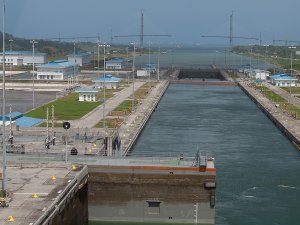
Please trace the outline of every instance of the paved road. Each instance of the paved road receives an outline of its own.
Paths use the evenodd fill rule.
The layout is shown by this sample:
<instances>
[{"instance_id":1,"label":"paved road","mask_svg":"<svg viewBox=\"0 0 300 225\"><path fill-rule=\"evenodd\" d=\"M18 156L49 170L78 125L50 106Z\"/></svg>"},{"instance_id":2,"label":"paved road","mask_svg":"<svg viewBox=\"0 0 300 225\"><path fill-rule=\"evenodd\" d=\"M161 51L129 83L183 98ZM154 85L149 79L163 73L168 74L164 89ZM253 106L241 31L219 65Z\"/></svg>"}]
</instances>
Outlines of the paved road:
<instances>
[{"instance_id":1,"label":"paved road","mask_svg":"<svg viewBox=\"0 0 300 225\"><path fill-rule=\"evenodd\" d=\"M266 84L267 87L271 90L277 94L281 96L289 102L294 105L300 108L300 100L296 97L295 97L288 92L284 90L279 87L269 84Z\"/></svg>"},{"instance_id":2,"label":"paved road","mask_svg":"<svg viewBox=\"0 0 300 225\"><path fill-rule=\"evenodd\" d=\"M77 120L70 121L72 127L75 128L90 128L94 127L97 123L103 119L103 105L101 105L83 117ZM105 116L106 116L114 109L125 100L132 95L132 83L130 86L126 88L119 92L117 92L115 96L107 100L105 106ZM141 87L144 83L139 81L135 83L135 90L136 90Z\"/></svg>"}]
</instances>

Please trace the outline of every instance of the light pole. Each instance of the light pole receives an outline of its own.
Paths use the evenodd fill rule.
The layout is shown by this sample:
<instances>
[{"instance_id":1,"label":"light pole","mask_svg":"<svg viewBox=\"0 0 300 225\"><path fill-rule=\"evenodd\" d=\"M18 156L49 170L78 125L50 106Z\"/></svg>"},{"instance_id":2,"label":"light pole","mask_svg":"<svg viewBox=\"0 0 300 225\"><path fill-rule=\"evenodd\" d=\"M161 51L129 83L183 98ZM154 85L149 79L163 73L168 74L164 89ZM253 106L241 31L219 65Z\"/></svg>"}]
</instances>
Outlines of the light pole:
<instances>
[{"instance_id":1,"label":"light pole","mask_svg":"<svg viewBox=\"0 0 300 225\"><path fill-rule=\"evenodd\" d=\"M99 78L100 74L100 67L99 69L100 65L100 55L99 57L100 53L99 54L100 50L100 40L98 40L97 43L97 73Z\"/></svg>"},{"instance_id":2,"label":"light pole","mask_svg":"<svg viewBox=\"0 0 300 225\"><path fill-rule=\"evenodd\" d=\"M150 73L151 75L150 66L151 61L150 54L150 40L149 42L148 57L148 78L149 86L148 84L149 88L149 92L150 94L151 85L150 80L150 75L151 77Z\"/></svg>"},{"instance_id":3,"label":"light pole","mask_svg":"<svg viewBox=\"0 0 300 225\"><path fill-rule=\"evenodd\" d=\"M157 81L161 80L160 79L160 50L161 52L160 47L160 42L159 45L158 54L158 58L157 73Z\"/></svg>"},{"instance_id":4,"label":"light pole","mask_svg":"<svg viewBox=\"0 0 300 225\"><path fill-rule=\"evenodd\" d=\"M105 85L106 81L105 83L106 75L106 56L105 58L106 52L106 47L110 47L110 45L108 45L105 43L101 44L97 44L100 46L98 47L103 47L103 128L107 127L106 126L105 115L105 108L106 100L105 89L106 89Z\"/></svg>"},{"instance_id":5,"label":"light pole","mask_svg":"<svg viewBox=\"0 0 300 225\"><path fill-rule=\"evenodd\" d=\"M250 65L249 72L249 76L251 76L251 74L250 74L252 71L252 57L253 47L254 46L250 45Z\"/></svg>"},{"instance_id":6,"label":"light pole","mask_svg":"<svg viewBox=\"0 0 300 225\"><path fill-rule=\"evenodd\" d=\"M135 43L131 43L133 44L134 52L133 57L132 72L132 112L134 112L134 102L135 98L134 94L135 90L134 84L135 74L135 65L136 49L136 43L134 42Z\"/></svg>"},{"instance_id":7,"label":"light pole","mask_svg":"<svg viewBox=\"0 0 300 225\"><path fill-rule=\"evenodd\" d=\"M270 45L266 44L262 46L266 47L265 48L265 52L264 56L266 63L267 61L266 62L267 59L267 47L270 47L268 46ZM267 65L265 63L265 71L267 69Z\"/></svg>"},{"instance_id":8,"label":"light pole","mask_svg":"<svg viewBox=\"0 0 300 225\"><path fill-rule=\"evenodd\" d=\"M72 88L74 88L74 79L76 75L76 40L73 40L74 47L73 50L74 64L74 69L73 67L74 71L73 76L71 82L72 80Z\"/></svg>"},{"instance_id":9,"label":"light pole","mask_svg":"<svg viewBox=\"0 0 300 225\"><path fill-rule=\"evenodd\" d=\"M3 121L2 130L2 145L3 151L2 156L3 154L2 171L2 192L5 198L6 196L6 152L6 134L5 125L6 121L5 116L6 103L5 88L5 58L6 60L5 53L5 0L3 0L3 60L2 67L3 71L2 84L2 96L3 100L2 105L2 123Z\"/></svg>"},{"instance_id":10,"label":"light pole","mask_svg":"<svg viewBox=\"0 0 300 225\"><path fill-rule=\"evenodd\" d=\"M35 89L34 85L35 77L35 44L39 43L38 42L34 40L30 41L31 45L32 43L33 53L33 58L32 65L33 70L32 74L33 72L32 77L32 100L33 108L35 108Z\"/></svg>"},{"instance_id":11,"label":"light pole","mask_svg":"<svg viewBox=\"0 0 300 225\"><path fill-rule=\"evenodd\" d=\"M10 47L10 52L12 55L12 43L14 40L13 39L9 39ZM10 65L10 80L12 76L12 66L13 62L11 62Z\"/></svg>"},{"instance_id":12,"label":"light pole","mask_svg":"<svg viewBox=\"0 0 300 225\"><path fill-rule=\"evenodd\" d=\"M297 49L296 48L295 46L290 46L287 48L291 49L290 60L291 60L290 63L290 67L291 65L290 70L290 74L292 80L293 72L293 58L292 57L293 49ZM291 97L291 79L290 81L290 91L289 89L290 93L290 97L289 100Z\"/></svg>"}]
</instances>

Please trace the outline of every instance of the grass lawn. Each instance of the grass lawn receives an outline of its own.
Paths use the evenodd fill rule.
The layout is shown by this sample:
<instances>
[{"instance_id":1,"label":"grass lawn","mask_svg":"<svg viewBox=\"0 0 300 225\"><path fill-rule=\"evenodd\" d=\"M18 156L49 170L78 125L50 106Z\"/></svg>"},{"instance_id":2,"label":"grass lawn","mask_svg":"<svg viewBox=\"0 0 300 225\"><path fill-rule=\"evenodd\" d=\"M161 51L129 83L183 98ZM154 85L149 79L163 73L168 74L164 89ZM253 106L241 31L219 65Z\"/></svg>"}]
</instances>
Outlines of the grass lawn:
<instances>
[{"instance_id":1,"label":"grass lawn","mask_svg":"<svg viewBox=\"0 0 300 225\"><path fill-rule=\"evenodd\" d=\"M2 189L1 191L0 189L0 198L3 198L4 196ZM5 192L4 191L4 193L5 193Z\"/></svg>"},{"instance_id":2,"label":"grass lawn","mask_svg":"<svg viewBox=\"0 0 300 225\"><path fill-rule=\"evenodd\" d=\"M51 116L51 109L52 105L54 105L55 111L55 120L72 120L81 118L83 116L101 104L101 102L79 102L78 100L79 94L77 93L72 93L62 98L58 99L55 101L44 105L25 114L27 116L39 118L44 119L46 118L46 111L48 106L49 108L49 116Z\"/></svg>"},{"instance_id":3,"label":"grass lawn","mask_svg":"<svg viewBox=\"0 0 300 225\"><path fill-rule=\"evenodd\" d=\"M132 107L132 100L127 100L123 101L120 105L116 107L113 111L131 111ZM135 106L139 103L138 102L136 99L134 102L134 106Z\"/></svg>"},{"instance_id":4,"label":"grass lawn","mask_svg":"<svg viewBox=\"0 0 300 225\"><path fill-rule=\"evenodd\" d=\"M294 105L289 103L288 102L288 101L279 95L278 95L266 87L264 86L257 86L256 89L260 89L263 94L270 100L276 103L278 103L281 109L285 110L297 119L300 119L300 109Z\"/></svg>"},{"instance_id":5,"label":"grass lawn","mask_svg":"<svg viewBox=\"0 0 300 225\"><path fill-rule=\"evenodd\" d=\"M105 89L105 98L108 99L114 96L115 93L120 91L124 88L120 88L116 89ZM97 96L97 100L98 98L101 102L104 97L104 93L102 89L101 89L98 94Z\"/></svg>"},{"instance_id":6,"label":"grass lawn","mask_svg":"<svg viewBox=\"0 0 300 225\"><path fill-rule=\"evenodd\" d=\"M155 82L150 82L150 86L149 83L149 82L146 83L137 90L135 92L135 98L138 99L144 99L148 94L149 86L153 87L152 88L156 87L157 83ZM132 99L132 96L131 97Z\"/></svg>"},{"instance_id":7,"label":"grass lawn","mask_svg":"<svg viewBox=\"0 0 300 225\"><path fill-rule=\"evenodd\" d=\"M291 93L294 94L300 94L300 87L281 87L282 89L288 92L290 92L291 89Z\"/></svg>"},{"instance_id":8,"label":"grass lawn","mask_svg":"<svg viewBox=\"0 0 300 225\"><path fill-rule=\"evenodd\" d=\"M108 128L115 128L120 126L123 121L123 119L118 118L114 118L112 119L110 118L105 120L106 126ZM103 128L103 120L102 120L94 127L99 128Z\"/></svg>"}]
</instances>

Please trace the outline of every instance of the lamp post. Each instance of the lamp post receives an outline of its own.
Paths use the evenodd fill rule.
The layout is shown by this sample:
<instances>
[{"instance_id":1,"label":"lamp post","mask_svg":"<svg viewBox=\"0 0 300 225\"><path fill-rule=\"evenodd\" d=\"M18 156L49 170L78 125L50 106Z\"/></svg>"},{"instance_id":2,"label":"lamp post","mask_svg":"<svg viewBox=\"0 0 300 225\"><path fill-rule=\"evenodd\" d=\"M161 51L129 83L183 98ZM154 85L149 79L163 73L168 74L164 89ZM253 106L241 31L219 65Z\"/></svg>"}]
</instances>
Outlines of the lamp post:
<instances>
[{"instance_id":1,"label":"lamp post","mask_svg":"<svg viewBox=\"0 0 300 225\"><path fill-rule=\"evenodd\" d=\"M160 42L159 45L158 54L158 58L157 73L157 81L161 80L160 79L160 50L161 52L160 47Z\"/></svg>"},{"instance_id":2,"label":"lamp post","mask_svg":"<svg viewBox=\"0 0 300 225\"><path fill-rule=\"evenodd\" d=\"M34 40L30 41L30 42L32 45L33 51L33 53L32 57L33 55L32 67L33 65L32 69L33 67L32 82L32 102L33 106L32 104L33 107L31 108L35 108L35 89L34 85L35 77L35 44L39 43L38 42Z\"/></svg>"},{"instance_id":3,"label":"lamp post","mask_svg":"<svg viewBox=\"0 0 300 225\"><path fill-rule=\"evenodd\" d=\"M297 49L296 48L295 46L290 46L287 48L291 49L290 60L290 67L291 65L290 70L290 74L292 80L293 72L293 58L292 57L293 49ZM292 82L290 79L290 88L289 92L290 90L290 96L289 101L290 103L291 93L291 82Z\"/></svg>"},{"instance_id":4,"label":"lamp post","mask_svg":"<svg viewBox=\"0 0 300 225\"><path fill-rule=\"evenodd\" d=\"M3 60L2 67L3 71L2 84L2 99L3 97L2 104L2 123L3 121L2 130L2 143L3 153L2 172L2 192L6 198L6 179L7 181L6 174L6 133L5 126L6 120L4 115L6 114L5 111L6 107L5 84L5 40L5 0L3 0Z\"/></svg>"},{"instance_id":5,"label":"lamp post","mask_svg":"<svg viewBox=\"0 0 300 225\"><path fill-rule=\"evenodd\" d=\"M134 94L135 90L134 84L135 74L135 65L136 49L136 44L135 42L131 44L133 44L134 55L133 53L133 57L132 72L132 112L134 112L134 104L135 98Z\"/></svg>"},{"instance_id":6,"label":"lamp post","mask_svg":"<svg viewBox=\"0 0 300 225\"><path fill-rule=\"evenodd\" d=\"M10 51L12 55L12 43L14 40L13 39L9 39L10 47ZM11 60L10 67L10 80L12 76L12 66L13 62Z\"/></svg>"},{"instance_id":7,"label":"lamp post","mask_svg":"<svg viewBox=\"0 0 300 225\"><path fill-rule=\"evenodd\" d=\"M98 47L103 47L103 128L105 128L106 127L105 114L106 95L105 92L106 87L105 87L106 71L106 56L105 58L106 52L106 47L110 47L110 45L108 45L105 43L101 44L97 44L100 46Z\"/></svg>"},{"instance_id":8,"label":"lamp post","mask_svg":"<svg viewBox=\"0 0 300 225\"><path fill-rule=\"evenodd\" d=\"M262 46L266 47L265 48L265 52L264 57L266 62L267 56L267 49L269 46L270 45L266 44ZM265 71L267 68L266 63L265 65Z\"/></svg>"},{"instance_id":9,"label":"lamp post","mask_svg":"<svg viewBox=\"0 0 300 225\"><path fill-rule=\"evenodd\" d=\"M150 93L151 86L150 79L151 81L150 76L151 76L150 65L151 61L150 54L150 40L149 42L148 45L149 43L148 54L148 78L149 86L148 84L149 91L148 92Z\"/></svg>"},{"instance_id":10,"label":"lamp post","mask_svg":"<svg viewBox=\"0 0 300 225\"><path fill-rule=\"evenodd\" d=\"M74 69L73 67L74 71L73 76L71 79L72 84L72 88L74 88L74 79L76 75L76 40L73 40L73 45L74 43L73 50L74 64Z\"/></svg>"},{"instance_id":11,"label":"lamp post","mask_svg":"<svg viewBox=\"0 0 300 225\"><path fill-rule=\"evenodd\" d=\"M250 74L252 71L252 57L253 47L254 46L250 45L250 63L249 72L249 76L251 76L251 74Z\"/></svg>"}]
</instances>

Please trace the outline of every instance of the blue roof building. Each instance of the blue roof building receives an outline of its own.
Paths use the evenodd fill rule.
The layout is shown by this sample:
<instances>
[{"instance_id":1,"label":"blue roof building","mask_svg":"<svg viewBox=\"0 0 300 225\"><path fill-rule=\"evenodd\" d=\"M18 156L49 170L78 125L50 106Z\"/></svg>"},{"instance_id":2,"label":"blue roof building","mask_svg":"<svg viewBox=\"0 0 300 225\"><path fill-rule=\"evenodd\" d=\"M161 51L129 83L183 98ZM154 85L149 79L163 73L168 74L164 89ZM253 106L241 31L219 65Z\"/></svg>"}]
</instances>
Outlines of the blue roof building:
<instances>
[{"instance_id":1,"label":"blue roof building","mask_svg":"<svg viewBox=\"0 0 300 225\"><path fill-rule=\"evenodd\" d=\"M110 89L114 89L119 87L119 83L121 79L116 77L114 77L110 74L106 74L103 78L103 76L98 77L94 80L93 81L95 84L95 88L103 88L105 84L105 88Z\"/></svg>"},{"instance_id":2,"label":"blue roof building","mask_svg":"<svg viewBox=\"0 0 300 225\"><path fill-rule=\"evenodd\" d=\"M296 82L297 84L298 79L292 77L287 74L283 74L285 73L281 74L277 74L273 75L270 77L271 81L272 84L278 86L296 86Z\"/></svg>"},{"instance_id":3,"label":"blue roof building","mask_svg":"<svg viewBox=\"0 0 300 225\"><path fill-rule=\"evenodd\" d=\"M78 73L78 65L75 64L66 60L57 60L55 61L49 62L48 64L37 66L37 79L40 80L63 80L69 77L71 77Z\"/></svg>"},{"instance_id":4,"label":"blue roof building","mask_svg":"<svg viewBox=\"0 0 300 225\"><path fill-rule=\"evenodd\" d=\"M121 70L124 66L124 60L120 58L116 58L112 59L108 61L106 61L106 69L117 70Z\"/></svg>"},{"instance_id":5,"label":"blue roof building","mask_svg":"<svg viewBox=\"0 0 300 225\"><path fill-rule=\"evenodd\" d=\"M145 66L141 68L144 69L142 70L149 71L151 73L155 72L157 68L157 64L145 64Z\"/></svg>"}]
</instances>

